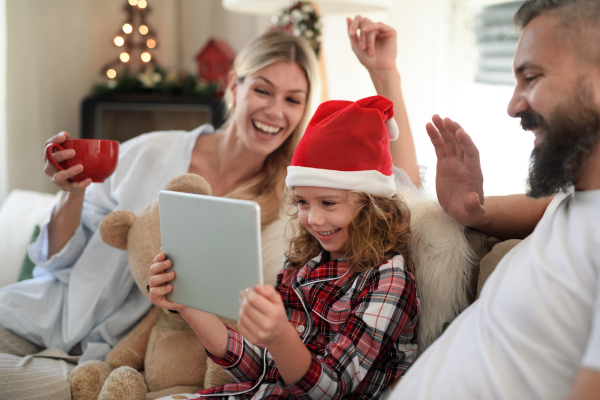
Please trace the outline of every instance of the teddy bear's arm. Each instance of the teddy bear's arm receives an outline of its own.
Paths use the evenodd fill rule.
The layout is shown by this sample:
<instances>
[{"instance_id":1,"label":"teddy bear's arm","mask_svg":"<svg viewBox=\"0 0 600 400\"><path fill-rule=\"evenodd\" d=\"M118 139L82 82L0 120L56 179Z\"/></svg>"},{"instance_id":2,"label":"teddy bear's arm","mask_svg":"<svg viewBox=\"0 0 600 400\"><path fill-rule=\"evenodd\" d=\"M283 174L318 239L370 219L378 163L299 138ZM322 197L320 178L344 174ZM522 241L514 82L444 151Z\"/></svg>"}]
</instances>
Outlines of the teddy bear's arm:
<instances>
[{"instance_id":1,"label":"teddy bear's arm","mask_svg":"<svg viewBox=\"0 0 600 400\"><path fill-rule=\"evenodd\" d=\"M155 324L160 312L159 307L152 307L148 313L141 320L106 356L105 361L113 370L121 366L128 366L142 372L144 365L144 359L151 331Z\"/></svg>"}]
</instances>

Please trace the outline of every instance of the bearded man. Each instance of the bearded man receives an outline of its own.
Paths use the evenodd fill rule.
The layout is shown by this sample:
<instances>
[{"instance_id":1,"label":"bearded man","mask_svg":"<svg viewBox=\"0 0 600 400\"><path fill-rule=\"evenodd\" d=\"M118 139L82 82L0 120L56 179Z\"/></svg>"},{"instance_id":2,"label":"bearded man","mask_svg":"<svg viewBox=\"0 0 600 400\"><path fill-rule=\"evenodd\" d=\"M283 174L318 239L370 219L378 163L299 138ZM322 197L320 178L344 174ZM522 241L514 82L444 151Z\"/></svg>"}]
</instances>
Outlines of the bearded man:
<instances>
[{"instance_id":1,"label":"bearded man","mask_svg":"<svg viewBox=\"0 0 600 400\"><path fill-rule=\"evenodd\" d=\"M535 225L534 232L505 256L484 286L479 300L461 314L444 333L416 362L402 379L391 396L396 399L600 399L600 0L527 0L515 15L515 23L523 30L513 63L517 84L507 112L513 117L521 119L522 128L535 134L535 148L532 153L527 196L541 200L530 200L517 196L484 201L478 151L468 135L453 121L435 116L427 128L438 158L437 190L440 202L446 211L459 222L484 228L493 226L510 235L510 229L524 231Z\"/></svg>"}]
</instances>

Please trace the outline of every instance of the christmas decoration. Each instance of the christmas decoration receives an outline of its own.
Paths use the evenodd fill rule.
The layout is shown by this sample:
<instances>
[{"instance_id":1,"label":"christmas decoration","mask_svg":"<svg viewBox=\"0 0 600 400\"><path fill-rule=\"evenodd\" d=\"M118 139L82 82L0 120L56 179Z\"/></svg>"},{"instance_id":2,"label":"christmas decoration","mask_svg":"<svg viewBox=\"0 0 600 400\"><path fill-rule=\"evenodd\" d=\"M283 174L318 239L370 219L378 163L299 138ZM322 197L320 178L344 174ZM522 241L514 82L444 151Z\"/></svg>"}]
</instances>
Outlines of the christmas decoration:
<instances>
[{"instance_id":1,"label":"christmas decoration","mask_svg":"<svg viewBox=\"0 0 600 400\"><path fill-rule=\"evenodd\" d=\"M148 68L136 74L131 73L126 70L116 78L104 83L97 83L92 89L92 95L117 94L148 94L189 95L204 98L210 98L216 95L219 85L215 83L203 83L198 81L196 77L192 74L181 71L166 71L158 66Z\"/></svg>"},{"instance_id":2,"label":"christmas decoration","mask_svg":"<svg viewBox=\"0 0 600 400\"><path fill-rule=\"evenodd\" d=\"M198 74L198 79L204 82L211 83L215 83L219 85L219 92L222 93L227 84L227 80L228 74L232 67L236 55L226 42L222 40L211 37L195 57L197 62Z\"/></svg>"},{"instance_id":3,"label":"christmas decoration","mask_svg":"<svg viewBox=\"0 0 600 400\"><path fill-rule=\"evenodd\" d=\"M158 47L158 42L156 34L146 20L147 15L152 11L146 0L127 0L124 6L124 10L127 14L127 18L119 31L113 38L113 43L120 51L118 57L105 65L102 69L102 74L110 79L115 79L124 74L134 74L147 69L148 66L156 66L158 65L151 51Z\"/></svg>"},{"instance_id":4,"label":"christmas decoration","mask_svg":"<svg viewBox=\"0 0 600 400\"><path fill-rule=\"evenodd\" d=\"M306 39L319 57L321 42L321 24L314 5L309 1L296 1L289 7L282 11L281 15L272 17L272 21L273 29L280 30L295 36L299 36Z\"/></svg>"},{"instance_id":5,"label":"christmas decoration","mask_svg":"<svg viewBox=\"0 0 600 400\"><path fill-rule=\"evenodd\" d=\"M208 83L201 83L194 75L181 71L167 71L159 66L152 51L157 48L159 43L155 31L147 22L147 16L151 11L147 0L127 0L124 7L127 17L119 32L113 37L113 43L120 51L118 57L105 65L100 72L109 79L92 87L92 95L119 94L147 94L188 95L205 98L214 97L218 88L218 84Z\"/></svg>"},{"instance_id":6,"label":"christmas decoration","mask_svg":"<svg viewBox=\"0 0 600 400\"><path fill-rule=\"evenodd\" d=\"M334 100L323 103L319 106L310 121L294 153L287 171L286 186L291 189L296 186L315 186L359 191L379 196L392 196L396 191L393 175L389 141L398 139L398 127L394 119L393 103L382 96L372 96L354 102Z\"/></svg>"}]
</instances>

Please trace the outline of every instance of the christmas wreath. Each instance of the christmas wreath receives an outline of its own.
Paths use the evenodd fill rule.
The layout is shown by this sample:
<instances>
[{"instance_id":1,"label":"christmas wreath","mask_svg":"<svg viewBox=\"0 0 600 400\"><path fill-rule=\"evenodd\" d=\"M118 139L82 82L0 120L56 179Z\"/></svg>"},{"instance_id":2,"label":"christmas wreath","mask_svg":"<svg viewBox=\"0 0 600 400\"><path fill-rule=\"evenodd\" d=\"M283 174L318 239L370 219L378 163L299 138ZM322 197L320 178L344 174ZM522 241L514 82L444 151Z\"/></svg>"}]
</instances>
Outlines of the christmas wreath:
<instances>
[{"instance_id":1,"label":"christmas wreath","mask_svg":"<svg viewBox=\"0 0 600 400\"><path fill-rule=\"evenodd\" d=\"M288 8L282 11L281 15L272 17L272 22L274 29L283 31L290 34L304 38L311 46L314 50L317 56L319 55L321 43L321 24L319 20L319 16L316 11L314 5L308 1L296 1Z\"/></svg>"}]
</instances>

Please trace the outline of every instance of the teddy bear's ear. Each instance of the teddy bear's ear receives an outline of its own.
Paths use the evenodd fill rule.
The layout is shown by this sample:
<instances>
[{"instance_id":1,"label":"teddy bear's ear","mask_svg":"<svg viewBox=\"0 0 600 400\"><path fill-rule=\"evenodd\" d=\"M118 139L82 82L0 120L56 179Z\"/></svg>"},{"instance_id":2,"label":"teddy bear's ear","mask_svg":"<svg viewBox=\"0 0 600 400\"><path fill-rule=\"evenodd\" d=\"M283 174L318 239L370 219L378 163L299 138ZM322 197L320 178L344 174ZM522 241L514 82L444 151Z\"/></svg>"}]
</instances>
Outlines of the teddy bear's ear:
<instances>
[{"instance_id":1,"label":"teddy bear's ear","mask_svg":"<svg viewBox=\"0 0 600 400\"><path fill-rule=\"evenodd\" d=\"M132 212L124 210L119 210L110 213L103 218L99 224L99 228L101 239L107 244L121 250L127 250L127 240L129 231L136 219L136 216Z\"/></svg>"},{"instance_id":2,"label":"teddy bear's ear","mask_svg":"<svg viewBox=\"0 0 600 400\"><path fill-rule=\"evenodd\" d=\"M165 188L165 190L189 193L207 195L211 195L212 193L211 187L205 179L198 175L188 173L174 178L170 181Z\"/></svg>"}]
</instances>

